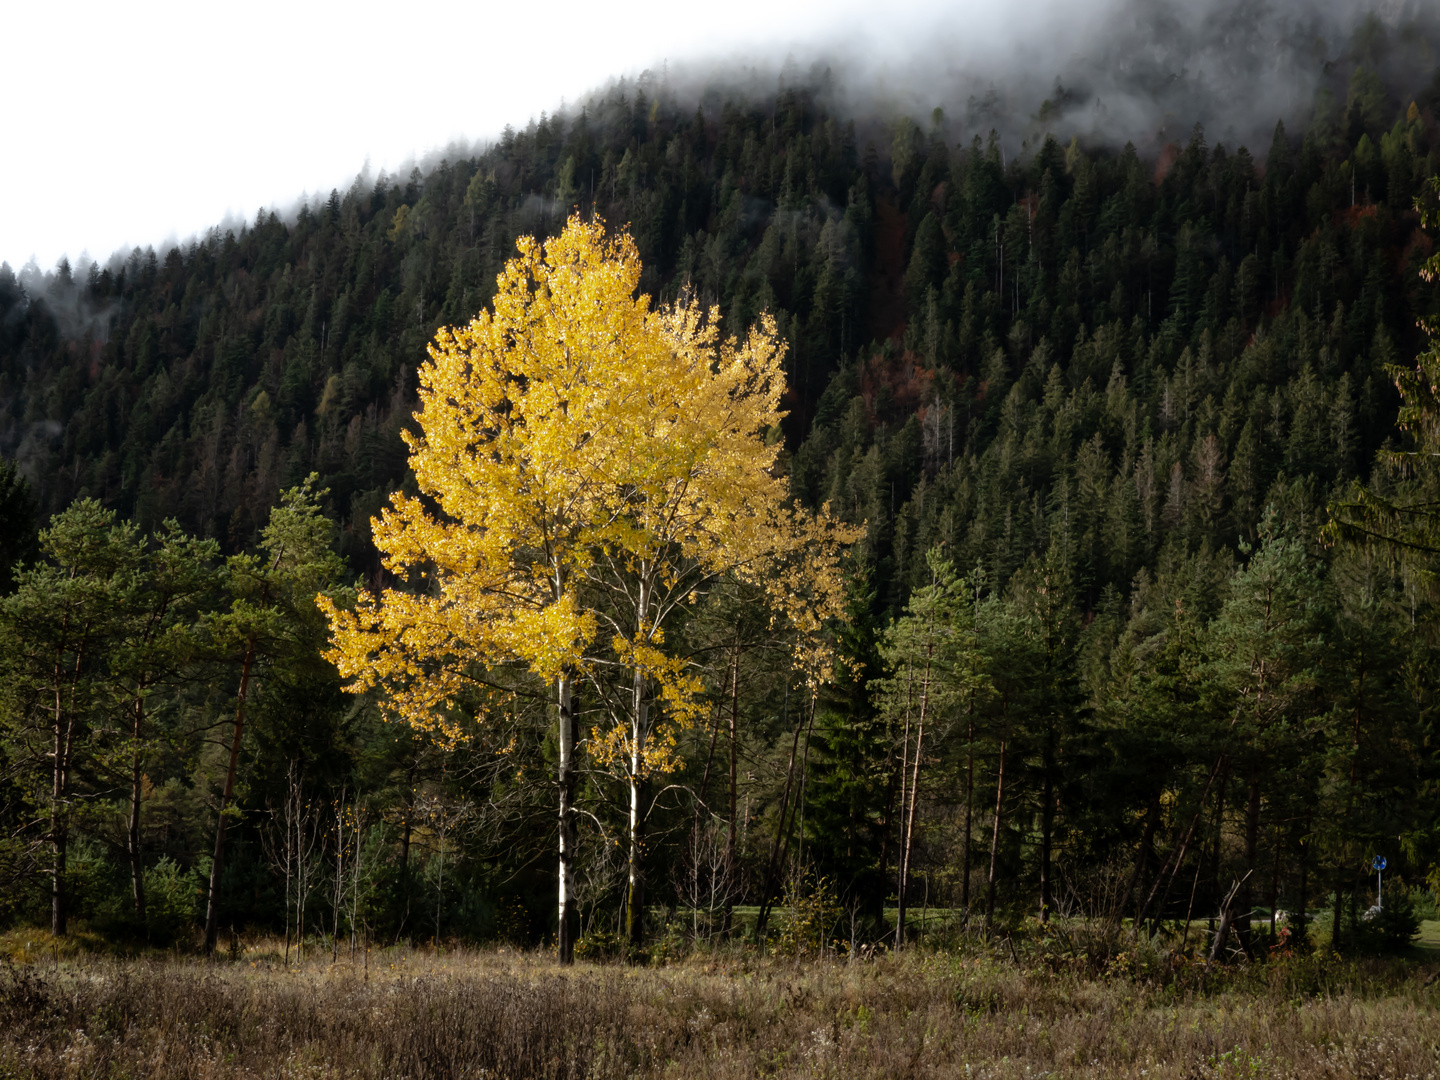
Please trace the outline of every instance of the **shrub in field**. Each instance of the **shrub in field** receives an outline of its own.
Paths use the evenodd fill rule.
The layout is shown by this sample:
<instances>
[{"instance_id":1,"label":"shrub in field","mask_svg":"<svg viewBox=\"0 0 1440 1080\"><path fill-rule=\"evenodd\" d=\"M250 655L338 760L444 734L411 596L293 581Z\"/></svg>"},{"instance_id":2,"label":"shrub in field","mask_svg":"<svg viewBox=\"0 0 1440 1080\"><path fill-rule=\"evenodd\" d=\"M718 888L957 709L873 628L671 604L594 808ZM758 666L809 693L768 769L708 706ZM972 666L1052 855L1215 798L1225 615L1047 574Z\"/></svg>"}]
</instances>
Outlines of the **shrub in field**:
<instances>
[{"instance_id":1,"label":"shrub in field","mask_svg":"<svg viewBox=\"0 0 1440 1080\"><path fill-rule=\"evenodd\" d=\"M575 945L575 959L598 963L614 960L621 955L622 941L618 934L603 926L592 926Z\"/></svg>"},{"instance_id":2,"label":"shrub in field","mask_svg":"<svg viewBox=\"0 0 1440 1080\"><path fill-rule=\"evenodd\" d=\"M816 955L823 952L840 918L841 910L833 885L827 877L812 878L803 874L787 884L779 920L779 932L774 942L774 951L780 955L794 957Z\"/></svg>"},{"instance_id":3,"label":"shrub in field","mask_svg":"<svg viewBox=\"0 0 1440 1080\"><path fill-rule=\"evenodd\" d=\"M115 872L96 841L80 840L71 843L67 859L65 881L71 911L102 925L124 923L130 916L128 898L117 885Z\"/></svg>"},{"instance_id":4,"label":"shrub in field","mask_svg":"<svg viewBox=\"0 0 1440 1080\"><path fill-rule=\"evenodd\" d=\"M677 918L672 918L665 925L662 934L651 942L646 951L646 958L650 964L662 964L676 960L686 955L690 950L692 943L683 922Z\"/></svg>"},{"instance_id":5,"label":"shrub in field","mask_svg":"<svg viewBox=\"0 0 1440 1080\"><path fill-rule=\"evenodd\" d=\"M185 935L195 924L197 892L194 878L168 857L164 857L144 872L144 882L146 893L146 928L152 941L157 944L167 944Z\"/></svg>"},{"instance_id":6,"label":"shrub in field","mask_svg":"<svg viewBox=\"0 0 1440 1080\"><path fill-rule=\"evenodd\" d=\"M522 898L518 896L510 896L503 901L496 919L497 936L501 942L512 945L521 946L530 944L532 939L532 917Z\"/></svg>"}]
</instances>

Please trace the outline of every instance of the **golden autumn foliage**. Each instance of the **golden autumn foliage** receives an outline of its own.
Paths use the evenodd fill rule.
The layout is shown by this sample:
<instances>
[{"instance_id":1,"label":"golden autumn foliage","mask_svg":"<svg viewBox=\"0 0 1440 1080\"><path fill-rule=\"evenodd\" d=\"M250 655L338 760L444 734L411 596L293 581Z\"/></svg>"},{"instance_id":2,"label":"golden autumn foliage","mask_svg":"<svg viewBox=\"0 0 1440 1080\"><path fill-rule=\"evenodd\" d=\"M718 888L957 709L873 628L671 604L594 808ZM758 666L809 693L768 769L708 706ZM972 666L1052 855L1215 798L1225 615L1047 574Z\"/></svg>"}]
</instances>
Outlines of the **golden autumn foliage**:
<instances>
[{"instance_id":1,"label":"golden autumn foliage","mask_svg":"<svg viewBox=\"0 0 1440 1080\"><path fill-rule=\"evenodd\" d=\"M637 291L642 266L629 235L606 237L603 225L572 218L563 233L543 244L526 236L500 276L493 308L464 327L441 330L420 373L419 435L406 434L412 468L425 501L398 493L374 525L374 539L394 575L426 574L427 589L363 595L352 612L319 600L331 623L332 659L353 692L377 691L385 710L417 727L459 738L458 695L501 665L521 665L542 680L596 677L597 669L628 671L643 698L658 705L657 726L617 714L612 732L597 732L593 753L633 759L637 774L668 767L672 732L693 716L701 683L685 658L666 651L665 625L717 575L731 574L763 586L775 617L792 625L796 664L813 680L828 678L831 659L821 626L842 613L841 549L857 531L791 505L785 479L776 473L784 347L768 315L742 340L720 335L718 313L688 301L658 308Z\"/></svg>"}]
</instances>

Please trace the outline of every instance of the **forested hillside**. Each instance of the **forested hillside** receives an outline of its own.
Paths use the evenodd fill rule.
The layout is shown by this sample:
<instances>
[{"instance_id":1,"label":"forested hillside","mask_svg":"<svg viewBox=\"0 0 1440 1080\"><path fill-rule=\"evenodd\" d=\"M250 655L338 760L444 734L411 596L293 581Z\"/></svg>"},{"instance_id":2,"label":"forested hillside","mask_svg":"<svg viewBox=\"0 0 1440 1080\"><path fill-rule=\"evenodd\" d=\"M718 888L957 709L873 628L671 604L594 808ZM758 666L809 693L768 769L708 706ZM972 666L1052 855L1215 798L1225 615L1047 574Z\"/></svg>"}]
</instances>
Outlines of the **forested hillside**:
<instances>
[{"instance_id":1,"label":"forested hillside","mask_svg":"<svg viewBox=\"0 0 1440 1080\"><path fill-rule=\"evenodd\" d=\"M1321 531L1357 481L1396 498L1426 498L1436 476L1386 468L1381 450L1404 445L1391 366L1413 367L1440 296L1419 274L1435 247L1414 205L1440 170L1440 69L1426 89L1387 84L1375 36L1331 64L1310 124L1257 147L1211 145L1198 126L1183 144L1088 145L1046 132L1043 105L1025 139L952 129L942 108L920 119L835 116L804 82L764 99L684 98L660 81L621 82L565 116L542 117L475 156L354 184L298 212L76 271L0 270L0 448L18 470L0 492L0 539L7 561L0 917L166 938L204 917L219 808L229 845L213 888L221 926L309 933L542 940L554 933L552 739L524 708L457 745L383 721L372 699L343 697L310 597L386 584L368 522L408 476L404 442L428 341L487 305L517 235L557 233L573 210L632 232L656 298L696 297L738 334L768 311L789 344L783 462L798 500L867 527L852 556L850 620L832 629L847 665L813 702L745 589L715 590L685 629L708 712L682 739L679 768L655 788L650 844L652 936L669 908L693 934L733 930L731 909L831 889L859 937L888 934L886 904L976 910L990 922L1059 912L1197 921L1248 907L1300 934L1323 910L1335 944L1373 941L1371 856L1418 888L1440 860L1435 591L1430 551L1401 557ZM594 763L583 780L581 923L597 949L621 926L623 781ZM924 730L911 723L917 665L938 617L953 659ZM1427 900L1397 884L1393 911Z\"/></svg>"}]
</instances>

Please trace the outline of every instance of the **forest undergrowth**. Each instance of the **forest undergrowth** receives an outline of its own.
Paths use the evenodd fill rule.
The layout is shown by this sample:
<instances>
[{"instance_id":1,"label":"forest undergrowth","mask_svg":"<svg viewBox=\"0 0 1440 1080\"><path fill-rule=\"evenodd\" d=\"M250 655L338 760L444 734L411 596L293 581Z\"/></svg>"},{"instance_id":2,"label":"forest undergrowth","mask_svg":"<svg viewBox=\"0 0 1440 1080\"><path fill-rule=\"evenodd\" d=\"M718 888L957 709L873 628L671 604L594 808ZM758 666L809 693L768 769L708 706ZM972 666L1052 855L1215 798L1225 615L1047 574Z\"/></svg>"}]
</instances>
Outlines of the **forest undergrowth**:
<instances>
[{"instance_id":1,"label":"forest undergrowth","mask_svg":"<svg viewBox=\"0 0 1440 1080\"><path fill-rule=\"evenodd\" d=\"M1440 985L1432 965L1399 958L1358 960L1323 955L1279 957L1264 963L1211 965L1141 943L1111 954L1103 967L1076 963L1055 934L1043 939L957 942L951 950L921 949L877 956L786 958L731 945L647 966L582 964L560 969L548 953L495 949L379 949L335 960L327 949L285 966L276 941L237 942L226 960L204 961L175 954L134 959L88 954L0 965L0 1076L11 1077L689 1077L1340 1077L1415 1078L1440 1076Z\"/></svg>"}]
</instances>

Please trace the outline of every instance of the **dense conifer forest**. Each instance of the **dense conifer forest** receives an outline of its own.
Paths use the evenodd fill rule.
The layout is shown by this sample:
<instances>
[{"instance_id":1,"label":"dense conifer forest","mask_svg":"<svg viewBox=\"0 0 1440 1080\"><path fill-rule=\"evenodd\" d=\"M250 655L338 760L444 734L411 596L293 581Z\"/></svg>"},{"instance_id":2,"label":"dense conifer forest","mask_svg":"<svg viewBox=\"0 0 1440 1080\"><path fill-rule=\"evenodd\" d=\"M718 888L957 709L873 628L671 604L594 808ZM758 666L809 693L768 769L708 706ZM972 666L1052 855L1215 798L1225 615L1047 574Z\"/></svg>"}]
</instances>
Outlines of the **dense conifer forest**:
<instances>
[{"instance_id":1,"label":"dense conifer forest","mask_svg":"<svg viewBox=\"0 0 1440 1080\"><path fill-rule=\"evenodd\" d=\"M573 211L632 232L656 299L697 298L738 334L768 311L789 345L782 461L797 500L866 527L849 558L849 617L830 629L843 665L815 698L788 665L786 644L742 584L711 590L678 632L705 687L704 715L681 734L677 768L650 785L644 943L764 932L772 905L814 904L834 937L904 941L904 911L938 909L988 927L1065 914L1170 926L1237 921L1238 946L1257 957L1283 933L1359 950L1405 940L1440 888L1440 625L1433 546L1366 542L1356 497L1432 508L1439 475L1427 461L1401 469L1390 453L1431 445L1399 427L1394 368L1413 368L1440 316L1440 292L1419 273L1436 248L1418 212L1440 170L1440 72L1420 89L1386 82L1381 33L1330 64L1310 122L1256 147L1213 145L1199 126L1180 139L1097 145L1046 131L1043 105L1024 134L956 130L942 108L922 118L845 117L828 109L823 79L792 79L770 95L688 94L649 74L407 176L362 176L347 190L163 251L138 249L103 266L0 269L0 640L0 920L161 942L258 930L315 940L554 939L554 742L542 701L472 722L459 742L387 721L373 698L343 694L314 599L389 585L369 525L394 490L415 491L404 444L428 342L488 304L518 235L555 235ZM625 922L624 778L594 759L583 764L577 898L583 952L615 948ZM1388 858L1385 911L1373 914L1375 856Z\"/></svg>"}]
</instances>

